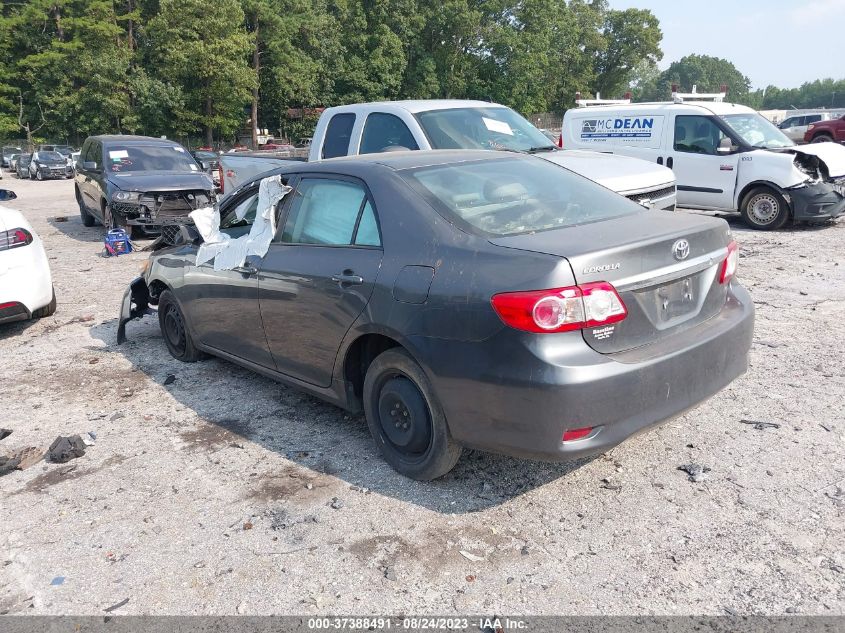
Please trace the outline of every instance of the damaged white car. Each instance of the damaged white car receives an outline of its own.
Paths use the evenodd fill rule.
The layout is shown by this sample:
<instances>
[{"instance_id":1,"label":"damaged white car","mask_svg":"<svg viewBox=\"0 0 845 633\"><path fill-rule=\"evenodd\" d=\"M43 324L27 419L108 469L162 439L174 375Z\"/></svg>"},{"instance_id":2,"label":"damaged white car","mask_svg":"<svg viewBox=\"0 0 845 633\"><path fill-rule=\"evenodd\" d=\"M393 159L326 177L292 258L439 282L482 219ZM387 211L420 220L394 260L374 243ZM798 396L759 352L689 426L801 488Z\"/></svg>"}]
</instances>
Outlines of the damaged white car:
<instances>
[{"instance_id":1,"label":"damaged white car","mask_svg":"<svg viewBox=\"0 0 845 633\"><path fill-rule=\"evenodd\" d=\"M761 115L746 106L718 101L681 101L677 102L588 106L567 111L563 125L564 146L623 154L653 161L671 168L676 176L678 206L689 208L739 212L751 228L768 230L780 228L790 221L823 222L837 217L845 211L845 147L832 143L797 145Z\"/></svg>"}]
</instances>

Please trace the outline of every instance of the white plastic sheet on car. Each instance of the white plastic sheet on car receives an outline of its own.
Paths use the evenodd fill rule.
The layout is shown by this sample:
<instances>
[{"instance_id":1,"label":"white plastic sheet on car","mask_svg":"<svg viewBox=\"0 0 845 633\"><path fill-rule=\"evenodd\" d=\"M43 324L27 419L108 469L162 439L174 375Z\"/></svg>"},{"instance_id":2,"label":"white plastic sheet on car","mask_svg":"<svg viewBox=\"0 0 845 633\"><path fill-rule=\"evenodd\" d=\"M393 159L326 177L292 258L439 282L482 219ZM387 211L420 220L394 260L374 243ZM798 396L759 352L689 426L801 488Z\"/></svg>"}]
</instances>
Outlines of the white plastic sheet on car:
<instances>
[{"instance_id":1,"label":"white plastic sheet on car","mask_svg":"<svg viewBox=\"0 0 845 633\"><path fill-rule=\"evenodd\" d=\"M213 267L215 271L230 270L244 265L247 257L251 255L261 257L265 255L276 232L276 206L292 188L283 184L280 174L263 179L260 183L256 216L249 233L234 239L220 231L220 219L219 210L215 207L205 207L193 211L189 214L204 241L198 250L195 265L199 266L214 259ZM238 220L242 220L247 207L243 207L239 212Z\"/></svg>"}]
</instances>

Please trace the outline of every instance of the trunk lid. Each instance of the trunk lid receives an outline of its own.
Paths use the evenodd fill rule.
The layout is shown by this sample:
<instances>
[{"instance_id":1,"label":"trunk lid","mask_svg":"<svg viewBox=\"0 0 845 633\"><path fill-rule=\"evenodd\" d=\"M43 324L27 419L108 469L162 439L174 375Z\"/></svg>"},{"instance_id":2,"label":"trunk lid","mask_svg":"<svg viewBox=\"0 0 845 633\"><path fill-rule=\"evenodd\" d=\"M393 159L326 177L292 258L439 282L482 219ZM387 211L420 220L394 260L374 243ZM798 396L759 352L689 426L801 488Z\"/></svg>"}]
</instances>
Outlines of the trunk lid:
<instances>
[{"instance_id":1,"label":"trunk lid","mask_svg":"<svg viewBox=\"0 0 845 633\"><path fill-rule=\"evenodd\" d=\"M626 156L582 150L567 150L539 153L538 157L566 168L623 195L633 192L661 190L675 185L675 176L671 170L661 165L640 159Z\"/></svg>"},{"instance_id":2,"label":"trunk lid","mask_svg":"<svg viewBox=\"0 0 845 633\"><path fill-rule=\"evenodd\" d=\"M691 327L718 314L725 304L727 288L719 282L720 266L727 254L727 246L731 239L729 227L725 221L711 217L656 211L648 211L609 220L531 234L494 238L489 241L499 246L560 256L568 260L578 284L603 281L613 284L627 308L628 315L622 322L583 330L584 340L600 353L614 353L649 344L671 334Z\"/></svg>"}]
</instances>

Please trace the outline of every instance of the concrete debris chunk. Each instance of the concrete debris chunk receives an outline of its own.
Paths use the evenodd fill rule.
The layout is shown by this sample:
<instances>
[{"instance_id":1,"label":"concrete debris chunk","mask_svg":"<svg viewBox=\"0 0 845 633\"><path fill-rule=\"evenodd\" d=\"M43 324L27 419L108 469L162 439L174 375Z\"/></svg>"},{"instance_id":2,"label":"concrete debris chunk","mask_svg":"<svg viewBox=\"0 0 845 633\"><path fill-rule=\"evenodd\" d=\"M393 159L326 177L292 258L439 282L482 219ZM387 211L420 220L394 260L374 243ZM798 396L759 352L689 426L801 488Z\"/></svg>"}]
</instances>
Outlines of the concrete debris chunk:
<instances>
[{"instance_id":1,"label":"concrete debris chunk","mask_svg":"<svg viewBox=\"0 0 845 633\"><path fill-rule=\"evenodd\" d=\"M741 419L740 423L748 425L752 425L755 430L764 430L767 428L773 428L778 429L781 425L777 423L770 422L764 421L760 421L745 419Z\"/></svg>"},{"instance_id":2,"label":"concrete debris chunk","mask_svg":"<svg viewBox=\"0 0 845 633\"><path fill-rule=\"evenodd\" d=\"M460 550L460 555L469 560L475 562L480 562L485 560L484 558L471 553L464 550Z\"/></svg>"},{"instance_id":3,"label":"concrete debris chunk","mask_svg":"<svg viewBox=\"0 0 845 633\"><path fill-rule=\"evenodd\" d=\"M0 456L0 476L6 475L13 471L17 469L20 463L19 460L9 456Z\"/></svg>"},{"instance_id":4,"label":"concrete debris chunk","mask_svg":"<svg viewBox=\"0 0 845 633\"><path fill-rule=\"evenodd\" d=\"M64 463L72 459L80 457L85 454L85 445L79 434L67 437L59 436L51 445L48 451L50 461L57 463Z\"/></svg>"},{"instance_id":5,"label":"concrete debris chunk","mask_svg":"<svg viewBox=\"0 0 845 633\"><path fill-rule=\"evenodd\" d=\"M708 474L711 470L711 468L699 464L691 463L678 466L677 469L687 473L688 475L688 480L694 482L701 482L709 478Z\"/></svg>"},{"instance_id":6,"label":"concrete debris chunk","mask_svg":"<svg viewBox=\"0 0 845 633\"><path fill-rule=\"evenodd\" d=\"M12 454L11 457L19 461L17 468L19 470L23 470L37 463L43 459L45 452L44 450L39 448L30 446L25 448L20 449Z\"/></svg>"}]
</instances>

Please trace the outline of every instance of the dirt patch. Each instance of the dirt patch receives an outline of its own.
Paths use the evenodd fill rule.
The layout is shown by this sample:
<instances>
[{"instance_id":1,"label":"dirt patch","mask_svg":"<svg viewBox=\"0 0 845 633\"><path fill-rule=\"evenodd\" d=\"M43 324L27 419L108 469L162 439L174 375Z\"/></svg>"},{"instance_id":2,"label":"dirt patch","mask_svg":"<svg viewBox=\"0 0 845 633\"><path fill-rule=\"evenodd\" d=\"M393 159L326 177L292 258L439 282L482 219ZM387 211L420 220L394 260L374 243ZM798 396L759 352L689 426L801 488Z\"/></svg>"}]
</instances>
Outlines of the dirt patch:
<instances>
[{"instance_id":1,"label":"dirt patch","mask_svg":"<svg viewBox=\"0 0 845 633\"><path fill-rule=\"evenodd\" d=\"M186 449L192 452L213 452L234 444L239 445L249 437L247 427L243 425L237 420L222 420L217 423L204 423L196 428L183 431L178 435L185 444Z\"/></svg>"},{"instance_id":2,"label":"dirt patch","mask_svg":"<svg viewBox=\"0 0 845 633\"><path fill-rule=\"evenodd\" d=\"M123 455L113 455L98 466L92 467L81 466L77 464L65 465L50 469L40 474L26 483L20 490L10 493L11 496L27 493L44 493L52 486L96 474L105 468L123 463L129 458Z\"/></svg>"},{"instance_id":3,"label":"dirt patch","mask_svg":"<svg viewBox=\"0 0 845 633\"><path fill-rule=\"evenodd\" d=\"M325 476L307 469L292 465L275 473L262 475L254 478L245 499L267 503L283 500L294 501L301 503L309 502L315 502L321 498L331 498L331 492L340 486L339 482L330 476Z\"/></svg>"}]
</instances>

